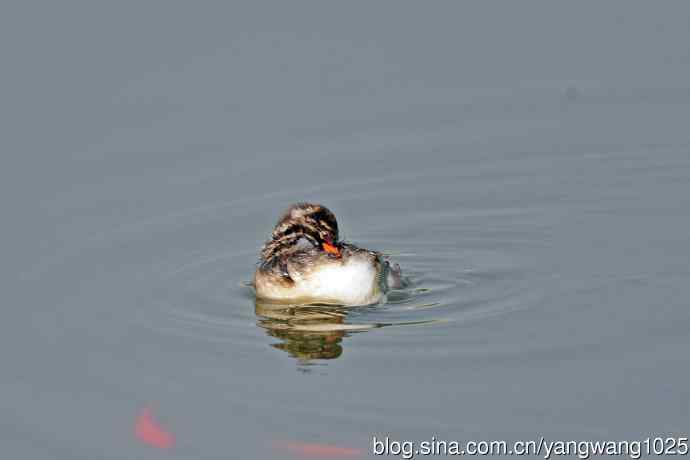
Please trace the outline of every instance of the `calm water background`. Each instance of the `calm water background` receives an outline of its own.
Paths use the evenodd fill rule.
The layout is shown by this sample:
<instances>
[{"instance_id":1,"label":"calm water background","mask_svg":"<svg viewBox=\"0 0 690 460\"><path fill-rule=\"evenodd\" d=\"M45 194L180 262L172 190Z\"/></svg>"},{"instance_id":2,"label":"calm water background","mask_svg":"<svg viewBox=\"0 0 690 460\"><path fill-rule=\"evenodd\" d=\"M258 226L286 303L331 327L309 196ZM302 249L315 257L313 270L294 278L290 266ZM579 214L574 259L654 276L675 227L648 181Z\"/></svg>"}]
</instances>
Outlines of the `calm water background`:
<instances>
[{"instance_id":1,"label":"calm water background","mask_svg":"<svg viewBox=\"0 0 690 460\"><path fill-rule=\"evenodd\" d=\"M680 3L356 3L223 4L114 2L107 4L55 2L42 4L3 4L0 16L0 121L2 230L0 270L3 302L0 329L0 440L3 458L285 458L288 454L269 446L275 439L322 443L368 451L372 434L420 441L434 436L449 439L634 439L655 434L688 432L690 405L690 309L690 8ZM318 200L335 210L347 240L393 254L413 282L383 305L345 310L272 311L256 305L248 287L258 250L281 211L293 200ZM135 417L146 405L177 438L177 447L164 453L140 444L133 435Z\"/></svg>"}]
</instances>

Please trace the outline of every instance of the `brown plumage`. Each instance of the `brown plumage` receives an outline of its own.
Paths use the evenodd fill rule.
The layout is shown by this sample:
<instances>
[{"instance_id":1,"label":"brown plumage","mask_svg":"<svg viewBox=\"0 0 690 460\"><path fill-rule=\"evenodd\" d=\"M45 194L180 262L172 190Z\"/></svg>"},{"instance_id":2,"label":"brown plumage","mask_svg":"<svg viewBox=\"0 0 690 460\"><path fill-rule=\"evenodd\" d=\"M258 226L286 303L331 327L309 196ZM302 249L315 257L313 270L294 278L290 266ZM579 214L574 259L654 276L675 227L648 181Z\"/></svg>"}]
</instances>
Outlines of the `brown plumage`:
<instances>
[{"instance_id":1,"label":"brown plumage","mask_svg":"<svg viewBox=\"0 0 690 460\"><path fill-rule=\"evenodd\" d=\"M298 203L289 207L279 220L274 228L271 239L264 244L261 253L262 261L269 261L276 256L284 255L298 243L303 237L316 247L323 247L323 243L332 244L337 242L339 237L337 220L334 214L324 206L318 204L304 203Z\"/></svg>"}]
</instances>

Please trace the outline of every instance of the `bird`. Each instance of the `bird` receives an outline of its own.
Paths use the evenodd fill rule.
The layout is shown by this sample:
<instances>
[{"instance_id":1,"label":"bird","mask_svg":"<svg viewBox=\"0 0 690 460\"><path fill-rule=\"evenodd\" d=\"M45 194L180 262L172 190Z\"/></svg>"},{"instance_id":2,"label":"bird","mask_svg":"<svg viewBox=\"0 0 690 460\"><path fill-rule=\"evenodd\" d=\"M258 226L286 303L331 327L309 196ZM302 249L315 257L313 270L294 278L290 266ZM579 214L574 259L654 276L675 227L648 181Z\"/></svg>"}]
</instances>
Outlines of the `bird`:
<instances>
[{"instance_id":1,"label":"bird","mask_svg":"<svg viewBox=\"0 0 690 460\"><path fill-rule=\"evenodd\" d=\"M325 206L317 203L300 202L289 206L279 219L272 232L270 239L264 243L252 283L258 300L294 304L370 305L383 301L388 291L402 288L405 283L399 264L392 265L382 253L362 248L340 240L337 220L335 214Z\"/></svg>"}]
</instances>

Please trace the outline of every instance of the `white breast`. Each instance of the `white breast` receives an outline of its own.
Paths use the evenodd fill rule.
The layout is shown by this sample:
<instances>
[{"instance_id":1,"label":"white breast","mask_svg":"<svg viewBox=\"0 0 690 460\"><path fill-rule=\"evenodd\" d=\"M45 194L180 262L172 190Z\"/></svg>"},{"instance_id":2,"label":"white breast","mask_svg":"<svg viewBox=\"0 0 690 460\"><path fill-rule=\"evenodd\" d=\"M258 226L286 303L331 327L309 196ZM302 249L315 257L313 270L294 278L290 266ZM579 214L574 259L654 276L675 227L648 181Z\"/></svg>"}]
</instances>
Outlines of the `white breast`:
<instances>
[{"instance_id":1,"label":"white breast","mask_svg":"<svg viewBox=\"0 0 690 460\"><path fill-rule=\"evenodd\" d=\"M364 305L374 303L380 300L383 295L376 266L369 260L360 258L351 258L343 264L331 264L320 267L308 273L298 277L294 277L296 294L325 302L336 303L348 305Z\"/></svg>"}]
</instances>

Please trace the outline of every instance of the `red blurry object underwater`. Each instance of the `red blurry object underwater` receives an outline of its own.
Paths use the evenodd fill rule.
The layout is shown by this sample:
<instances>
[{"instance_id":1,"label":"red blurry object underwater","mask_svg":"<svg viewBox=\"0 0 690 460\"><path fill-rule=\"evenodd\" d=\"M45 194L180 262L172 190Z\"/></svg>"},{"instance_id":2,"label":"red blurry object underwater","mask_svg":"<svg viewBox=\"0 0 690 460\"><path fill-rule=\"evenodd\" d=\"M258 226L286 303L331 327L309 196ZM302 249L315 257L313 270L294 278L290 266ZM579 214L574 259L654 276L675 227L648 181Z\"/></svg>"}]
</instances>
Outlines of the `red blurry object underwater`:
<instances>
[{"instance_id":1,"label":"red blurry object underwater","mask_svg":"<svg viewBox=\"0 0 690 460\"><path fill-rule=\"evenodd\" d=\"M144 443L157 448L166 449L173 447L175 440L174 436L153 420L151 409L146 406L140 413L136 420L135 429L135 436Z\"/></svg>"},{"instance_id":2,"label":"red blurry object underwater","mask_svg":"<svg viewBox=\"0 0 690 460\"><path fill-rule=\"evenodd\" d=\"M272 444L273 449L288 453L298 458L340 459L343 458L359 458L364 454L361 449L343 447L325 444L309 443L297 441L274 441ZM138 440L148 445L161 449L168 449L173 447L175 443L175 436L167 430L153 419L152 410L148 407L144 407L139 414L136 420L135 427L135 435Z\"/></svg>"}]
</instances>

